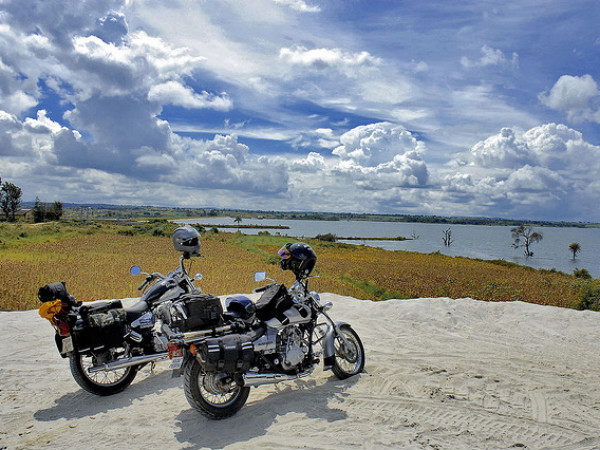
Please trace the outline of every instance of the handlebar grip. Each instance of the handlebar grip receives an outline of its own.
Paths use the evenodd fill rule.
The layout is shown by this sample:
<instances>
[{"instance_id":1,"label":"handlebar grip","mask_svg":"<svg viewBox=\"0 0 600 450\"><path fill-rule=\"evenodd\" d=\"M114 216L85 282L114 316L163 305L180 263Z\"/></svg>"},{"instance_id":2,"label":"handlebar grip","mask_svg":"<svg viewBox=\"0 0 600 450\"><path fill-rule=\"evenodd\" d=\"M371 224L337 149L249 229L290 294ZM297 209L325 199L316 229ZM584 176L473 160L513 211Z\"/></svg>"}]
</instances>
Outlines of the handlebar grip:
<instances>
[{"instance_id":1,"label":"handlebar grip","mask_svg":"<svg viewBox=\"0 0 600 450\"><path fill-rule=\"evenodd\" d=\"M264 291L271 285L266 285L268 286L262 286L264 287L257 288L252 291L255 293L259 293Z\"/></svg>"},{"instance_id":2,"label":"handlebar grip","mask_svg":"<svg viewBox=\"0 0 600 450\"><path fill-rule=\"evenodd\" d=\"M137 288L140 292L142 290L144 286L149 282L145 281Z\"/></svg>"}]
</instances>

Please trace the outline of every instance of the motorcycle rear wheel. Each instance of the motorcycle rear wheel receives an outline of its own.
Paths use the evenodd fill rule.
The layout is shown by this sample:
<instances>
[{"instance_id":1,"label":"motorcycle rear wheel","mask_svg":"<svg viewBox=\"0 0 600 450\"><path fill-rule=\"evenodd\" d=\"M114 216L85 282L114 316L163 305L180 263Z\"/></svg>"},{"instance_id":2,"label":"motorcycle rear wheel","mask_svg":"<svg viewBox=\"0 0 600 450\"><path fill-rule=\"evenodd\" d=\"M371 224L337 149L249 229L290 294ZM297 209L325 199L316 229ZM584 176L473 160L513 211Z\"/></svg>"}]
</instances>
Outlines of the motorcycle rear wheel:
<instances>
[{"instance_id":1,"label":"motorcycle rear wheel","mask_svg":"<svg viewBox=\"0 0 600 450\"><path fill-rule=\"evenodd\" d=\"M95 395L104 396L112 395L120 392L127 388L132 382L137 374L138 366L133 366L122 369L90 373L88 369L94 365L92 356L88 356L74 352L70 357L70 368L74 379L81 388Z\"/></svg>"},{"instance_id":2,"label":"motorcycle rear wheel","mask_svg":"<svg viewBox=\"0 0 600 450\"><path fill-rule=\"evenodd\" d=\"M339 330L344 336L349 345L345 350L343 340L337 335L335 339L335 360L332 367L333 373L340 379L345 379L360 373L364 369L365 359L365 353L363 345L357 333L348 325L342 325Z\"/></svg>"},{"instance_id":3,"label":"motorcycle rear wheel","mask_svg":"<svg viewBox=\"0 0 600 450\"><path fill-rule=\"evenodd\" d=\"M187 363L184 369L184 390L186 398L191 406L202 414L211 419L223 419L231 416L241 409L247 400L250 390L248 386L240 386L229 380L226 374L205 373L196 359L191 359Z\"/></svg>"}]
</instances>

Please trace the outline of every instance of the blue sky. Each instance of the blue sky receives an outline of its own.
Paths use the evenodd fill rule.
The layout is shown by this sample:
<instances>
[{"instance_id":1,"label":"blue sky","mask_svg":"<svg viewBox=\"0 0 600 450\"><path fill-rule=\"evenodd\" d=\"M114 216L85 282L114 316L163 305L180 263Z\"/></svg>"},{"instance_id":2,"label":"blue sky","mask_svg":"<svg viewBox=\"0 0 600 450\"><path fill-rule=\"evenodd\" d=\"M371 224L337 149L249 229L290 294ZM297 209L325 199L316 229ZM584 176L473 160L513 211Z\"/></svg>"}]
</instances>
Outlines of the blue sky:
<instances>
[{"instance_id":1,"label":"blue sky","mask_svg":"<svg viewBox=\"0 0 600 450\"><path fill-rule=\"evenodd\" d=\"M599 222L600 173L600 7L596 1L497 1L219 0L113 0L101 2L77 0L0 0L0 177L23 188L25 200L135 204L170 206L476 216Z\"/></svg>"}]
</instances>

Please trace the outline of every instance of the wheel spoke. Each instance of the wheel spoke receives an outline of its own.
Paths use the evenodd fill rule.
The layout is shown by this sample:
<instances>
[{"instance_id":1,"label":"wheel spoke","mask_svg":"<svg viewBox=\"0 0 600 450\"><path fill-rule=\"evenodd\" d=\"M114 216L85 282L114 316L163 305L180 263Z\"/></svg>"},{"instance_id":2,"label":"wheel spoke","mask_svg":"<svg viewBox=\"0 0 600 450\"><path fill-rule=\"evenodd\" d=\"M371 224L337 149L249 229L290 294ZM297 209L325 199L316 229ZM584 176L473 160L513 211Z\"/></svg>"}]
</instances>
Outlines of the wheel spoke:
<instances>
[{"instance_id":1,"label":"wheel spoke","mask_svg":"<svg viewBox=\"0 0 600 450\"><path fill-rule=\"evenodd\" d=\"M364 357L362 348L357 336L350 330L342 329L343 336L338 336L335 341L335 353L337 369L339 371L339 375L343 378L354 375L360 372L364 364Z\"/></svg>"},{"instance_id":2,"label":"wheel spoke","mask_svg":"<svg viewBox=\"0 0 600 450\"><path fill-rule=\"evenodd\" d=\"M230 383L226 382L226 376L219 374L206 374L198 378L198 384L202 397L210 404L217 407L225 407L232 403L234 403L240 391L240 387L236 385L234 386Z\"/></svg>"},{"instance_id":3,"label":"wheel spoke","mask_svg":"<svg viewBox=\"0 0 600 450\"><path fill-rule=\"evenodd\" d=\"M92 382L97 385L106 386L111 386L116 384L125 378L131 369L132 368L127 368L104 371L93 372L89 372L89 369L94 366L93 359L91 356L80 355L81 366L83 374Z\"/></svg>"}]
</instances>

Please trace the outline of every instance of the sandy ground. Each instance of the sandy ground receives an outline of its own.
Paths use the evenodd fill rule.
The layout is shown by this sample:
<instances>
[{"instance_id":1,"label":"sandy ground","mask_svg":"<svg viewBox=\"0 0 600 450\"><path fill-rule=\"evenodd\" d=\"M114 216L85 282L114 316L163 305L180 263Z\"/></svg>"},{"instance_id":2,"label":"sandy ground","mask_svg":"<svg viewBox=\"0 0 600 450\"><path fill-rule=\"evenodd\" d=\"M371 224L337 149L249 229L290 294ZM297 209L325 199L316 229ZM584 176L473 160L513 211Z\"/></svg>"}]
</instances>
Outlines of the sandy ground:
<instances>
[{"instance_id":1,"label":"sandy ground","mask_svg":"<svg viewBox=\"0 0 600 450\"><path fill-rule=\"evenodd\" d=\"M51 326L34 312L0 312L0 449L195 449L206 448L251 449L581 449L600 449L600 314L519 303L489 303L472 300L428 299L398 300L376 303L324 293L321 299L334 302L333 318L350 322L359 333L365 345L367 360L364 374L340 382L330 372L316 371L311 378L253 389L245 407L234 417L221 421L209 421L190 408L184 396L181 378L172 378L166 362L159 363L152 374L145 368L127 390L111 397L97 397L81 390L71 377L67 361L56 352Z\"/></svg>"}]
</instances>

